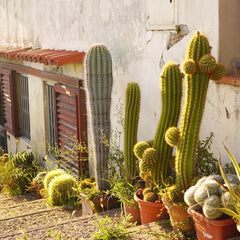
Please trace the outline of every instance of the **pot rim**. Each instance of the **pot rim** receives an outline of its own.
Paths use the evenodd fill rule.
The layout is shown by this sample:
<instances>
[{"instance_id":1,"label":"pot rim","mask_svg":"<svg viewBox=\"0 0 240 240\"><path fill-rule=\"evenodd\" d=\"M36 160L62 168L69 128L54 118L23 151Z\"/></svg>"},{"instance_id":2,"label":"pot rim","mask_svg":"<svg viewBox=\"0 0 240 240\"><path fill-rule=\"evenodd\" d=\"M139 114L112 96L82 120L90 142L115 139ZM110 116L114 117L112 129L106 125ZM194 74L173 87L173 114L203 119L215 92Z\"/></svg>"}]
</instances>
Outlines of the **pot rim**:
<instances>
[{"instance_id":1,"label":"pot rim","mask_svg":"<svg viewBox=\"0 0 240 240\"><path fill-rule=\"evenodd\" d=\"M196 218L200 220L201 221L205 221L213 225L220 226L227 225L231 225L235 222L233 218L229 217L225 219L209 219L206 217L201 213L192 209L188 208L188 213L194 218Z\"/></svg>"}]
</instances>

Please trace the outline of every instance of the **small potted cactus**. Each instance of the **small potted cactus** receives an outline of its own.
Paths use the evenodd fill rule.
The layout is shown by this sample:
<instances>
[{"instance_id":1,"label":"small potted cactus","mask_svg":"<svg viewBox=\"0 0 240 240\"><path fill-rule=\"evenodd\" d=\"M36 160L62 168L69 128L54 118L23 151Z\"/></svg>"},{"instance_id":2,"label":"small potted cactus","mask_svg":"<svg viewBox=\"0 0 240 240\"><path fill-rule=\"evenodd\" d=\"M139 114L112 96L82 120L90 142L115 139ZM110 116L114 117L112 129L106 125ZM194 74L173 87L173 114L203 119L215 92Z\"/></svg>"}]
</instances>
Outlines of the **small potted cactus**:
<instances>
[{"instance_id":1,"label":"small potted cactus","mask_svg":"<svg viewBox=\"0 0 240 240\"><path fill-rule=\"evenodd\" d=\"M200 240L207 239L213 239L224 240L236 236L240 235L240 234L237 230L234 220L225 215L222 209L225 205L229 208L233 209L234 207L229 196L229 188L227 188L222 177L220 175L214 174L216 175L204 176L198 180L196 184L192 186L186 191L184 195L184 199L185 203L189 206L188 212L193 218L198 239ZM230 181L229 184L232 187L239 189L239 182L236 175L230 174L228 176Z\"/></svg>"},{"instance_id":2,"label":"small potted cactus","mask_svg":"<svg viewBox=\"0 0 240 240\"><path fill-rule=\"evenodd\" d=\"M166 210L158 193L156 186L163 188L165 187L165 182L169 176L170 168L170 161L172 157L172 148L164 141L164 135L167 129L171 126L177 126L180 112L182 89L182 75L178 64L173 63L169 63L164 66L161 74L160 81L162 104L162 111L154 140L150 140L146 142L138 142L134 147L134 152L136 156L140 161L139 166L140 177L146 182L145 189L139 189L133 198L138 202L140 210L141 220L142 224L143 224L159 220L166 215Z\"/></svg>"}]
</instances>

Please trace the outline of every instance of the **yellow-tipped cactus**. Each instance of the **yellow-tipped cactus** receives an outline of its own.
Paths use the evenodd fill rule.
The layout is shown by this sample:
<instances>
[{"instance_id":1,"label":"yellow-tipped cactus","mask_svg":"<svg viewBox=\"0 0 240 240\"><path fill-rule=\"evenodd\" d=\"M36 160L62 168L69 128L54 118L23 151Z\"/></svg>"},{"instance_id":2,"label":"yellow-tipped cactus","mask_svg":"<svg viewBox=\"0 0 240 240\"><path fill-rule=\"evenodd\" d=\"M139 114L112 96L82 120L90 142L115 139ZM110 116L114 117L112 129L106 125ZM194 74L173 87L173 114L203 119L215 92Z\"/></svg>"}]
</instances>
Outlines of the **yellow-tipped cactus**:
<instances>
[{"instance_id":1,"label":"yellow-tipped cactus","mask_svg":"<svg viewBox=\"0 0 240 240\"><path fill-rule=\"evenodd\" d=\"M179 129L176 127L172 127L168 129L165 134L165 139L168 145L170 145L172 147L176 146L178 142L180 134Z\"/></svg>"},{"instance_id":2,"label":"yellow-tipped cactus","mask_svg":"<svg viewBox=\"0 0 240 240\"><path fill-rule=\"evenodd\" d=\"M134 153L137 158L142 159L144 151L151 146L146 142L139 142L135 144L134 149Z\"/></svg>"},{"instance_id":3,"label":"yellow-tipped cactus","mask_svg":"<svg viewBox=\"0 0 240 240\"><path fill-rule=\"evenodd\" d=\"M220 79L225 73L225 69L222 64L216 64L214 59L210 54L211 46L210 48L208 40L205 35L198 32L193 37L188 47L186 55L186 59L196 63L196 71L191 74L185 71L186 76L185 79L185 84L186 92L185 96L184 109L181 121L179 133L179 139L177 145L175 164L176 178L176 185L171 188L171 197L174 198L178 197L182 200L183 195L182 193L190 186L195 169L195 154L199 136L199 132L203 113L205 104L207 91L210 77L216 80ZM169 139L169 136L165 137Z\"/></svg>"}]
</instances>

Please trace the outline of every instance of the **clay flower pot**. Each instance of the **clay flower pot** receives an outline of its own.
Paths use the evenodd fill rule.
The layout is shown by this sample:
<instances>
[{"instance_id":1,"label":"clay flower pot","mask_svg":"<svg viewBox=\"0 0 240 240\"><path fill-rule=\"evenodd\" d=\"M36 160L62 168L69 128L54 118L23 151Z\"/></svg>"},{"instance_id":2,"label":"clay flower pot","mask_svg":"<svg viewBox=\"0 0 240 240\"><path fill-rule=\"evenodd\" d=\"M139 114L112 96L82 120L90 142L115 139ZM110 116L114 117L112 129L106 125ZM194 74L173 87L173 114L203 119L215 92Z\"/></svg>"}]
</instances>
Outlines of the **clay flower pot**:
<instances>
[{"instance_id":1,"label":"clay flower pot","mask_svg":"<svg viewBox=\"0 0 240 240\"><path fill-rule=\"evenodd\" d=\"M187 211L187 207L182 206L174 204L167 196L164 196L162 200L169 214L171 223L172 226L174 231L178 231L179 230L183 232L188 232L192 230L193 229L193 225L192 220L188 212Z\"/></svg>"},{"instance_id":2,"label":"clay flower pot","mask_svg":"<svg viewBox=\"0 0 240 240\"><path fill-rule=\"evenodd\" d=\"M158 203L148 202L143 200L138 197L136 193L134 195L134 199L138 204L140 210L141 224L146 224L152 222L158 221L164 219L165 219L169 216L168 215L163 203Z\"/></svg>"},{"instance_id":3,"label":"clay flower pot","mask_svg":"<svg viewBox=\"0 0 240 240\"><path fill-rule=\"evenodd\" d=\"M134 204L130 206L128 206L124 204L123 207L124 207L124 211L125 215L130 215L129 223L130 222L136 222L140 224L141 222L140 214L140 210L138 206L137 204L137 206Z\"/></svg>"},{"instance_id":4,"label":"clay flower pot","mask_svg":"<svg viewBox=\"0 0 240 240\"><path fill-rule=\"evenodd\" d=\"M99 198L92 200L93 201L87 199L86 195L82 193L80 193L82 204L82 215L91 215L95 213L95 212L99 212L119 207L119 203L117 199L115 197L111 196L106 196L104 195L99 197Z\"/></svg>"},{"instance_id":5,"label":"clay flower pot","mask_svg":"<svg viewBox=\"0 0 240 240\"><path fill-rule=\"evenodd\" d=\"M233 219L228 217L228 218L217 220L211 220L207 218L202 214L196 211L192 210L189 209L188 211L191 215L194 221L198 240L208 240L210 239L225 240L233 237L240 236L240 232L237 230L236 223Z\"/></svg>"}]
</instances>

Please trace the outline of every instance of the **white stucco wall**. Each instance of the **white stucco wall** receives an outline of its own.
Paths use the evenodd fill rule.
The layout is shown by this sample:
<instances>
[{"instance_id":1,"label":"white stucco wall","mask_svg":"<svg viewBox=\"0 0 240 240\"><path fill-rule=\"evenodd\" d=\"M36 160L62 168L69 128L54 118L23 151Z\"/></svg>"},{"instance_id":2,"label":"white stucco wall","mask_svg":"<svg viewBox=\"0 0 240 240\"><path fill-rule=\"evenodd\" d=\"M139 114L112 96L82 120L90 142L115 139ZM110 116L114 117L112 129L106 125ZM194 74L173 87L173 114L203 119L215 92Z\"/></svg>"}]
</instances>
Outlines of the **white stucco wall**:
<instances>
[{"instance_id":1,"label":"white stucco wall","mask_svg":"<svg viewBox=\"0 0 240 240\"><path fill-rule=\"evenodd\" d=\"M146 29L147 22L146 9L146 0L123 0L119 1L109 0L71 0L67 1L59 0L0 0L0 46L31 46L35 47L87 51L88 47L95 42L103 42L109 49L113 57L114 82L112 98L112 127L121 129L116 116L118 107L124 103L125 89L128 82L135 81L139 83L142 95L139 128L139 140L146 140L154 137L155 132L161 110L160 93L158 80L163 62L174 61L181 63L184 57L185 49L190 38L197 29L208 36L210 43L213 47L212 53L218 59L218 21L218 0L176 0L176 8L177 24L187 24L190 34L167 51L167 47L170 31L150 31ZM237 105L238 88L212 83L210 85L200 137L205 138L211 131L215 133L214 145L214 152L224 152L221 143L223 140L237 155L240 142L238 135L238 114ZM225 117L224 103L230 112L234 112L227 120Z\"/></svg>"}]
</instances>

